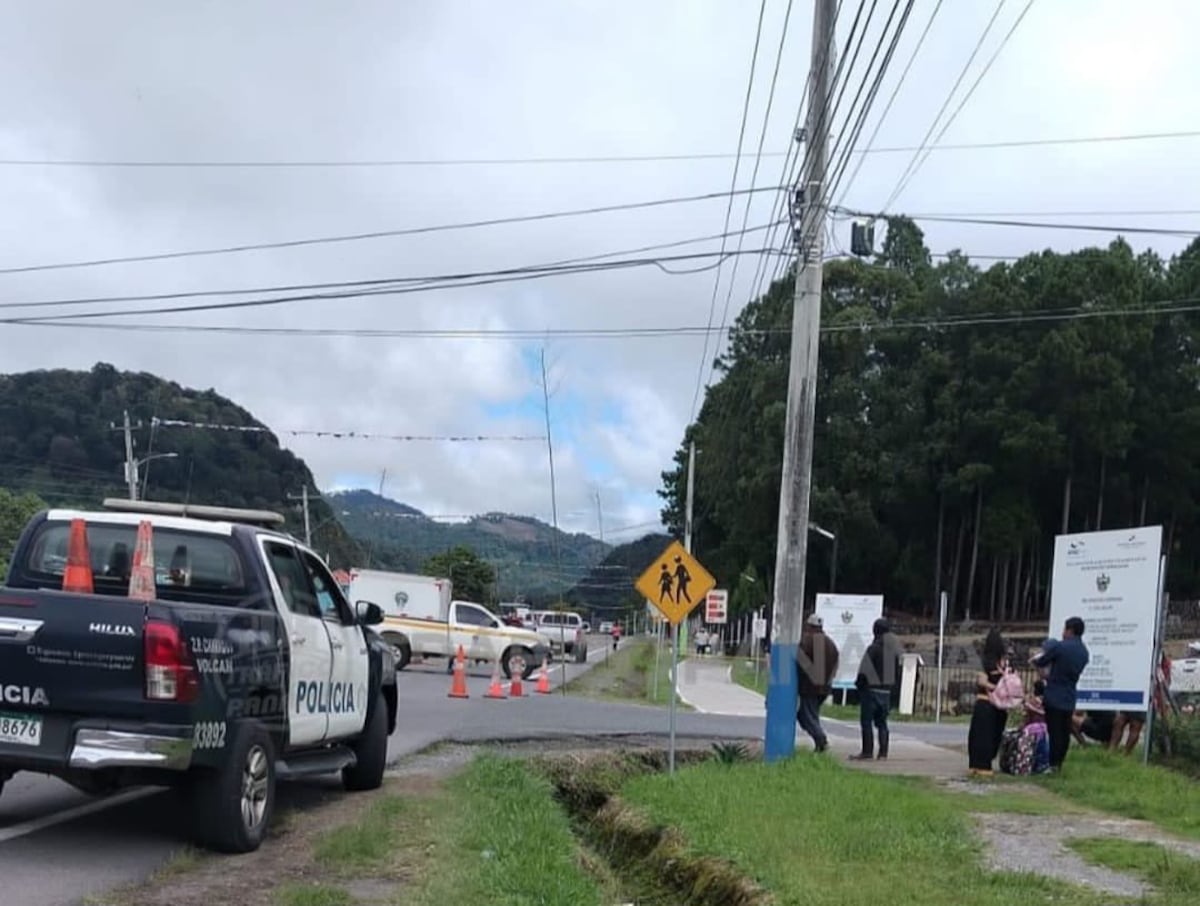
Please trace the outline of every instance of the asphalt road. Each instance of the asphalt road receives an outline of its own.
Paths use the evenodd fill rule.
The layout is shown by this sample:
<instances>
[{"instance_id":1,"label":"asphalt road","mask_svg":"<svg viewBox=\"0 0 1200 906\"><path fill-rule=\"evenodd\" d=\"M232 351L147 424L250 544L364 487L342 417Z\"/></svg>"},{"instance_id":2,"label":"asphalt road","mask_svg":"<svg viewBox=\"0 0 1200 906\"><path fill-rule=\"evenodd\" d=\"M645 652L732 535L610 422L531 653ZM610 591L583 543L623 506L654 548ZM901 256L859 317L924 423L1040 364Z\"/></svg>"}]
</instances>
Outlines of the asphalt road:
<instances>
[{"instance_id":1,"label":"asphalt road","mask_svg":"<svg viewBox=\"0 0 1200 906\"><path fill-rule=\"evenodd\" d=\"M157 789L130 790L106 799L89 798L56 779L20 773L7 784L0 799L0 876L4 882L0 901L25 906L73 906L86 898L145 878L188 842L186 816L171 792ZM525 698L500 700L485 699L491 669L482 665L468 668L469 699L448 699L450 680L443 662L413 666L401 673L398 725L388 748L392 761L441 741L473 742L578 736L666 734L668 713L664 708L580 699L557 692L538 695L532 681L525 683ZM681 736L761 738L763 719L678 712L677 731ZM942 744L963 741L965 726L897 725L895 734ZM334 778L280 785L279 807L302 806L318 792L338 785ZM608 639L592 639L589 665L567 664L568 680L604 659ZM829 723L830 735L856 737L857 729L852 723ZM563 676L560 664L551 666L552 685L557 688Z\"/></svg>"}]
</instances>

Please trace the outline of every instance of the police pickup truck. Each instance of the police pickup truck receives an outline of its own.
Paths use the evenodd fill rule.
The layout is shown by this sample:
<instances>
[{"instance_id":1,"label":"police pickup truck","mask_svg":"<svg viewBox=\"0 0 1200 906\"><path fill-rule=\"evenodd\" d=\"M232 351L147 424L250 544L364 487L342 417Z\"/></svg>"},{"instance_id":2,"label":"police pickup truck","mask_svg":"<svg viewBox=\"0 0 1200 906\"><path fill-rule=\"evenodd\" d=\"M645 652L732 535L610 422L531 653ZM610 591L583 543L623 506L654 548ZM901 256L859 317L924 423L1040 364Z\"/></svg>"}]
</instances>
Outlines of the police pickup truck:
<instances>
[{"instance_id":1,"label":"police pickup truck","mask_svg":"<svg viewBox=\"0 0 1200 906\"><path fill-rule=\"evenodd\" d=\"M14 551L6 584L0 588L0 787L19 770L56 776L91 794L104 794L124 786L161 785L179 788L188 803L197 842L216 851L247 852L260 846L273 813L276 779L337 772L349 791L380 787L397 709L394 655L371 627L383 621L379 608L363 601L352 608L321 559L296 539L270 527L282 525L282 516L269 512L106 499L102 512L43 510L28 523Z\"/></svg>"}]
</instances>

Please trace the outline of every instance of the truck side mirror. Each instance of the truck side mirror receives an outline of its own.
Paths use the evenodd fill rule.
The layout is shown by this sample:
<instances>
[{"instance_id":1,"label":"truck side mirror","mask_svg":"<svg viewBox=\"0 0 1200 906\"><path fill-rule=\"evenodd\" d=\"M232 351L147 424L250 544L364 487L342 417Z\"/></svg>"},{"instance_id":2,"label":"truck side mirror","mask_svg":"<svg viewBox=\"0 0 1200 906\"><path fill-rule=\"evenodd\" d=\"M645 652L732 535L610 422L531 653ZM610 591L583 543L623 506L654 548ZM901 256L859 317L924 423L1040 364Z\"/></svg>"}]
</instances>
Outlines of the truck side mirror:
<instances>
[{"instance_id":1,"label":"truck side mirror","mask_svg":"<svg viewBox=\"0 0 1200 906\"><path fill-rule=\"evenodd\" d=\"M368 626L377 625L384 621L384 614L381 608L377 605L373 603L365 601L358 601L356 604L356 616L358 623Z\"/></svg>"}]
</instances>

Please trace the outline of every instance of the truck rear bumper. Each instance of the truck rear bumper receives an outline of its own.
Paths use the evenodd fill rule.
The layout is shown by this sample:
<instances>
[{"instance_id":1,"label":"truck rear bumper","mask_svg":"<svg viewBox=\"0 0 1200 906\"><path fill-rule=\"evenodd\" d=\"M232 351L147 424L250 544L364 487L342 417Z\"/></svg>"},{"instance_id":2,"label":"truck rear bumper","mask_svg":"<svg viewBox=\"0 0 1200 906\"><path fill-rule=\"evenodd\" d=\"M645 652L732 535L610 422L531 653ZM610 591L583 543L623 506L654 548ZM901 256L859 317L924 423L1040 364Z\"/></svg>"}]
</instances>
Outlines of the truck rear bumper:
<instances>
[{"instance_id":1,"label":"truck rear bumper","mask_svg":"<svg viewBox=\"0 0 1200 906\"><path fill-rule=\"evenodd\" d=\"M191 763L193 747L191 738L150 733L84 727L77 731L68 762L71 768L93 770L112 768L152 768L177 771L187 770Z\"/></svg>"}]
</instances>

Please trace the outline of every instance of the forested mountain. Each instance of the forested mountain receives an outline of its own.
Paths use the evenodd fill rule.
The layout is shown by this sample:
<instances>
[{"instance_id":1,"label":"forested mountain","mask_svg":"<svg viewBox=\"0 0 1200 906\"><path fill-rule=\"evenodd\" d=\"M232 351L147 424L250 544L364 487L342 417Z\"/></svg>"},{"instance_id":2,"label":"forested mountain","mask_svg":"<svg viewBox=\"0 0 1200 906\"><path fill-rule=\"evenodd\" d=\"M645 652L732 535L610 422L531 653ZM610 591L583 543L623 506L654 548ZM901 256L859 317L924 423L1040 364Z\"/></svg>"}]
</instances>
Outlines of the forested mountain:
<instances>
[{"instance_id":1,"label":"forested mountain","mask_svg":"<svg viewBox=\"0 0 1200 906\"><path fill-rule=\"evenodd\" d=\"M139 427L135 432L135 457L141 459L156 453L175 453L175 458L154 460L143 467L146 499L270 509L286 514L291 532L302 536L303 522L298 506L286 498L314 480L304 462L282 447L270 431L244 431L203 427L217 425L263 428L247 411L212 390L195 391L149 374L122 372L103 362L88 372L59 370L0 375L0 486L18 493L32 492L49 504L98 506L105 496L127 496L124 474L125 448L121 425L125 410ZM314 545L336 567L356 565L362 554L325 503L316 499L311 506Z\"/></svg>"},{"instance_id":2,"label":"forested mountain","mask_svg":"<svg viewBox=\"0 0 1200 906\"><path fill-rule=\"evenodd\" d=\"M630 604L637 604L642 601L632 585L637 579L672 540L669 536L662 534L649 534L639 539L615 547L566 593L565 600L596 615L597 619L615 618Z\"/></svg>"},{"instance_id":3,"label":"forested mountain","mask_svg":"<svg viewBox=\"0 0 1200 906\"><path fill-rule=\"evenodd\" d=\"M1200 596L1197 556L1200 539L1200 397L1197 355L1200 326L1200 240L1168 262L1151 252L1137 254L1124 240L1071 253L1045 252L981 269L959 254L934 265L921 233L910 220L894 219L880 254L873 261L843 260L825 264L812 500L812 520L839 535L838 591L885 593L888 607L931 614L938 586L949 591L953 615L1011 619L1045 614L1055 534L1161 523L1169 557L1167 588L1176 598ZM700 559L727 585L747 566L773 576L793 285L788 276L742 312L696 423L689 427L672 470L663 474L664 520L676 532L681 527L688 439L704 450L696 465L695 544ZM809 541L808 597L825 589L831 546L815 535Z\"/></svg>"},{"instance_id":4,"label":"forested mountain","mask_svg":"<svg viewBox=\"0 0 1200 906\"><path fill-rule=\"evenodd\" d=\"M576 582L609 551L609 546L586 534L570 534L556 530L535 518L501 513L482 514L464 522L436 521L414 508L363 489L328 494L326 499L351 535L360 541L374 567L416 572L429 557L459 546L468 547L496 569L496 592L500 600L527 600L538 604L553 601Z\"/></svg>"}]
</instances>

